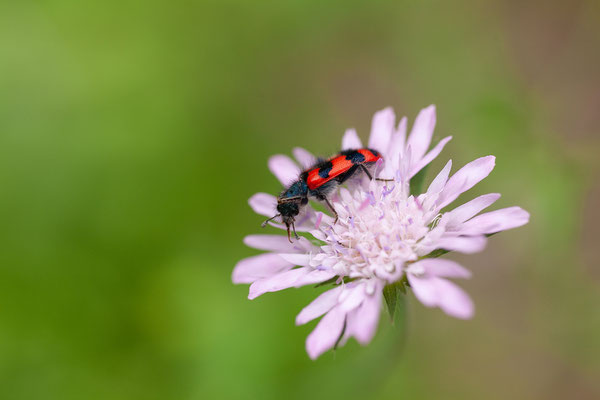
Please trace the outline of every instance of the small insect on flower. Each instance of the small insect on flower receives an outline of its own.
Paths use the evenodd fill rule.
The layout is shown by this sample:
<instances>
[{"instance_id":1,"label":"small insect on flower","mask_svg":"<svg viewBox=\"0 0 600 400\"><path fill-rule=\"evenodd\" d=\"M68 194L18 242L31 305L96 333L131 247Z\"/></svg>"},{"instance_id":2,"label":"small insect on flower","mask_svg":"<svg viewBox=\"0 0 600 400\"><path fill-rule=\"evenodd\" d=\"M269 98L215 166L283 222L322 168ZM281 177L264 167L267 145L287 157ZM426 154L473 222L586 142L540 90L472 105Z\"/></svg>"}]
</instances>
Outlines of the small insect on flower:
<instances>
[{"instance_id":1,"label":"small insect on flower","mask_svg":"<svg viewBox=\"0 0 600 400\"><path fill-rule=\"evenodd\" d=\"M338 219L338 215L327 196L339 186L358 172L364 172L372 181L373 177L368 168L383 158L380 153L373 149L364 148L355 150L345 150L328 160L322 160L300 174L299 179L294 182L277 197L277 214L262 223L263 228L268 222L280 216L287 229L288 239L291 243L290 226L297 240L299 238L295 229L294 222L302 207L306 205L311 197L325 203L335 216L335 223ZM391 179L374 178L379 181L391 181Z\"/></svg>"}]
</instances>

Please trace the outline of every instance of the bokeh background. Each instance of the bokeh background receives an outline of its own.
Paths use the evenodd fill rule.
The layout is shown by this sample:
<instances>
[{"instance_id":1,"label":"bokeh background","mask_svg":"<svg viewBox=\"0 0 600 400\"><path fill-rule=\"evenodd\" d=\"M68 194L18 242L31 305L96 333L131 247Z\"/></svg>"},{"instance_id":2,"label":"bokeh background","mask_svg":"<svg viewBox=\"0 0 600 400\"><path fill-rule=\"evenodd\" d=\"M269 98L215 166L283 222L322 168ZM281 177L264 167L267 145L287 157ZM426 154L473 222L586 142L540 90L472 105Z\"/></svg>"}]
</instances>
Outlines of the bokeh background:
<instances>
[{"instance_id":1,"label":"bokeh background","mask_svg":"<svg viewBox=\"0 0 600 400\"><path fill-rule=\"evenodd\" d=\"M5 0L0 5L0 399L302 399L306 398L433 399L600 399L600 271L597 255L600 236L600 4L596 1L311 1L169 1L108 0L100 2ZM497 191L504 195L496 207L519 205L532 212L530 225L495 236L484 253L467 257L450 255L474 272L473 280L461 283L476 301L477 316L462 322L421 306L410 295L405 326L392 328L384 316L372 345L363 348L354 342L313 362L304 353L304 339L314 325L294 327L294 315L315 296L315 288L293 289L247 301L247 286L233 286L229 276L238 259L257 253L241 244L245 235L259 232L261 219L246 206L248 197L258 191L277 193L281 188L266 166L268 156L302 146L324 157L338 151L343 130L354 126L366 140L373 112L389 105L412 122L419 109L433 103L439 111L436 138L455 135L429 173L452 158L457 166L483 155L496 154L498 165L490 177L460 199Z\"/></svg>"}]
</instances>

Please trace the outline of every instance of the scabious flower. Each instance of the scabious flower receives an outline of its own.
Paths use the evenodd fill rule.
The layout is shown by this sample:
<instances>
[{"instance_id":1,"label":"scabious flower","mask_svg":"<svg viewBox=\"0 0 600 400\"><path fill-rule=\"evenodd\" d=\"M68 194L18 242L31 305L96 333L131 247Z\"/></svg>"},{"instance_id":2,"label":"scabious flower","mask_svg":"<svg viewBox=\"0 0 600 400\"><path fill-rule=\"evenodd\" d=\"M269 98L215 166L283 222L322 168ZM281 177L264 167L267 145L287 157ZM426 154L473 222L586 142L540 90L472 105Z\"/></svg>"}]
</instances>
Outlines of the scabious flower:
<instances>
[{"instance_id":1,"label":"scabious flower","mask_svg":"<svg viewBox=\"0 0 600 400\"><path fill-rule=\"evenodd\" d=\"M343 345L351 336L364 345L371 341L378 325L384 288L389 285L407 285L421 303L428 307L439 307L450 316L465 319L473 317L474 307L469 296L448 278L470 278L470 272L456 262L437 257L446 252L474 253L484 249L488 235L527 224L530 214L517 206L479 214L501 197L498 193L484 194L447 212L447 207L463 193L489 175L495 164L495 157L487 156L472 161L450 176L451 160L437 175L423 194L410 193L411 179L437 156L451 137L445 137L429 152L436 120L435 107L429 106L420 112L407 139L405 117L395 127L395 115L390 107L378 112L374 115L368 147L376 149L383 155L385 163L376 165L375 175L384 178L393 178L393 183L370 180L364 176L354 179L332 196L331 201L339 216L337 221L307 205L297 218L296 229L309 234L292 243L283 235L250 235L243 240L246 245L267 252L240 261L232 272L233 283L250 283L249 300L268 292L330 281L335 287L322 293L296 316L296 323L300 325L322 317L306 341L307 354L313 359L337 345ZM276 155L269 160L269 168L285 186L296 180L302 168L307 168L316 160L307 150L295 148L294 155L300 166L286 156ZM249 205L259 214L269 217L275 214L276 196L259 193L250 198ZM364 147L355 131L347 130L342 141L342 149L356 149ZM284 229L281 224L271 224Z\"/></svg>"}]
</instances>

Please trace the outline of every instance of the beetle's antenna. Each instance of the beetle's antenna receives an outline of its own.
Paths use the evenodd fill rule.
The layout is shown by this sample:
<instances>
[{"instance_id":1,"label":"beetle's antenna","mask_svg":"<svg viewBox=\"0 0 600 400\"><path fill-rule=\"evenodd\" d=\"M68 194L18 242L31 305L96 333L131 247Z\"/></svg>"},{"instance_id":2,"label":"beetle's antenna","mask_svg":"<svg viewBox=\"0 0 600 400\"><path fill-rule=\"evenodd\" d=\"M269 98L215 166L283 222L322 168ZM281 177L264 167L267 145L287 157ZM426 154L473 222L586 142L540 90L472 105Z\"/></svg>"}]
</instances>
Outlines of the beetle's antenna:
<instances>
[{"instance_id":1,"label":"beetle's antenna","mask_svg":"<svg viewBox=\"0 0 600 400\"><path fill-rule=\"evenodd\" d=\"M299 240L300 239L297 233L296 232L295 226L294 222L292 222L292 226L293 230L296 240Z\"/></svg>"},{"instance_id":2,"label":"beetle's antenna","mask_svg":"<svg viewBox=\"0 0 600 400\"><path fill-rule=\"evenodd\" d=\"M282 214L278 214L264 221L261 225L262 228L266 227L267 223L272 220L280 216Z\"/></svg>"}]
</instances>

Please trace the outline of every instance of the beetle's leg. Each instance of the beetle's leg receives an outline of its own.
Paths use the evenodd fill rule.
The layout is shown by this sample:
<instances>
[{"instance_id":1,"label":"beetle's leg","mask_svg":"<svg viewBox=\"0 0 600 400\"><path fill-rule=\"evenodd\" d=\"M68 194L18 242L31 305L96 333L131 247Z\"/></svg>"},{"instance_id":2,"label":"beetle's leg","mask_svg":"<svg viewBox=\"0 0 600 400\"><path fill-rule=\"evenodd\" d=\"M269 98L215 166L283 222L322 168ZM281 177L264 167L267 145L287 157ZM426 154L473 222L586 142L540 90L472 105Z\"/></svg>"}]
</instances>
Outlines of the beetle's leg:
<instances>
[{"instance_id":1,"label":"beetle's leg","mask_svg":"<svg viewBox=\"0 0 600 400\"><path fill-rule=\"evenodd\" d=\"M373 178L371 174L366 167L362 164L360 164L360 166L365 173L369 178L371 180L373 180ZM375 180L380 181L385 181L385 182L389 181L393 181L393 179L387 179L379 178L375 178Z\"/></svg>"},{"instance_id":2,"label":"beetle's leg","mask_svg":"<svg viewBox=\"0 0 600 400\"><path fill-rule=\"evenodd\" d=\"M288 224L287 229L287 236L290 243L293 243L291 239L290 231L290 227Z\"/></svg>"},{"instance_id":3,"label":"beetle's leg","mask_svg":"<svg viewBox=\"0 0 600 400\"><path fill-rule=\"evenodd\" d=\"M324 197L323 200L327 205L332 212L334 213L335 217L334 225L338 220L338 214L332 205L326 197Z\"/></svg>"},{"instance_id":4,"label":"beetle's leg","mask_svg":"<svg viewBox=\"0 0 600 400\"><path fill-rule=\"evenodd\" d=\"M359 164L359 165L364 172L368 177L371 180L373 180L373 178L371 174L368 170L363 164Z\"/></svg>"},{"instance_id":5,"label":"beetle's leg","mask_svg":"<svg viewBox=\"0 0 600 400\"><path fill-rule=\"evenodd\" d=\"M278 214L264 221L261 225L262 228L265 228L268 222L274 219L275 218L279 217L282 214Z\"/></svg>"},{"instance_id":6,"label":"beetle's leg","mask_svg":"<svg viewBox=\"0 0 600 400\"><path fill-rule=\"evenodd\" d=\"M292 223L293 232L297 241L298 240L300 239L300 238L297 233L295 229L295 225L293 221Z\"/></svg>"}]
</instances>

